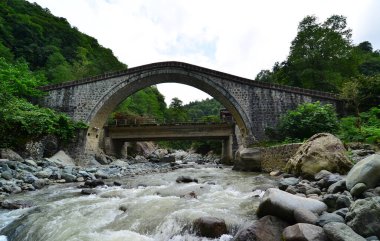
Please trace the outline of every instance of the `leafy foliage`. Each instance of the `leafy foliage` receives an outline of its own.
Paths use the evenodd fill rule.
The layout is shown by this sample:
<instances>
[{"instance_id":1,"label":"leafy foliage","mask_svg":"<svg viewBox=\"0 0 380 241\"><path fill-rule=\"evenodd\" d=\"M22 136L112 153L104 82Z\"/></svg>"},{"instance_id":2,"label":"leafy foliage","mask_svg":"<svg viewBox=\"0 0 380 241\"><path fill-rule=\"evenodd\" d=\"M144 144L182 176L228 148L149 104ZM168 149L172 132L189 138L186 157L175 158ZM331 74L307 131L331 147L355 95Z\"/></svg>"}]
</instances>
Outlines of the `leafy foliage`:
<instances>
[{"instance_id":1,"label":"leafy foliage","mask_svg":"<svg viewBox=\"0 0 380 241\"><path fill-rule=\"evenodd\" d=\"M360 113L359 117L353 117L353 116L342 118L340 124L340 130L339 135L343 140L348 142L353 141L367 142L369 143L380 144L380 106L376 107L372 107L369 111ZM357 125L358 121L358 118L360 118L360 126Z\"/></svg>"},{"instance_id":2,"label":"leafy foliage","mask_svg":"<svg viewBox=\"0 0 380 241\"><path fill-rule=\"evenodd\" d=\"M4 58L0 58L0 102L1 106L0 111L0 147L8 147L21 148L27 141L34 140L46 135L56 135L62 142L66 142L75 136L77 129L87 127L82 123L77 123L73 121L65 114L59 113L47 108L42 108L32 104L25 99L28 98L40 96L41 92L35 88L40 84L39 80L29 71L28 67L25 63L13 64L7 63Z\"/></svg>"},{"instance_id":3,"label":"leafy foliage","mask_svg":"<svg viewBox=\"0 0 380 241\"><path fill-rule=\"evenodd\" d=\"M120 63L110 50L100 46L97 40L80 32L75 28L70 26L66 19L57 17L51 14L49 10L41 8L37 3L30 3L24 0L13 0L11 1L0 1L0 55L10 61L23 59L29 64L30 68L33 72L37 72L46 77L49 83L56 83L69 80L77 79L110 71L126 68L126 65Z\"/></svg>"},{"instance_id":4,"label":"leafy foliage","mask_svg":"<svg viewBox=\"0 0 380 241\"><path fill-rule=\"evenodd\" d=\"M300 140L308 138L317 133L322 132L328 132L333 133L337 131L338 127L338 119L335 111L332 105L329 104L323 105L319 102L313 103L305 103L300 105L294 110L288 111L280 120L278 131L283 139L287 138L296 139L300 139Z\"/></svg>"}]
</instances>

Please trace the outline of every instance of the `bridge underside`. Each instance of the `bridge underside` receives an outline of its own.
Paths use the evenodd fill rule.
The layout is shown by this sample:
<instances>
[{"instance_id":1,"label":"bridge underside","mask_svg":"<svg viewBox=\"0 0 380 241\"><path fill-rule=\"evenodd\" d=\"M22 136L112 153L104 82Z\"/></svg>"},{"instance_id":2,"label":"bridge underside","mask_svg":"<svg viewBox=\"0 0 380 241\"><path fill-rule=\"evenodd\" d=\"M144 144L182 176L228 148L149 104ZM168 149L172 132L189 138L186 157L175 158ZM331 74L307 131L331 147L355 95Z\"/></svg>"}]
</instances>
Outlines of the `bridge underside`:
<instances>
[{"instance_id":1,"label":"bridge underside","mask_svg":"<svg viewBox=\"0 0 380 241\"><path fill-rule=\"evenodd\" d=\"M221 140L223 145L222 150L222 157L221 155L222 162L228 164L233 160L233 154L232 150L234 130L234 124L222 123L218 124L175 125L150 125L140 126L108 127L104 127L104 149L107 154L115 155L119 155L121 149L125 142L148 141L179 140Z\"/></svg>"}]
</instances>

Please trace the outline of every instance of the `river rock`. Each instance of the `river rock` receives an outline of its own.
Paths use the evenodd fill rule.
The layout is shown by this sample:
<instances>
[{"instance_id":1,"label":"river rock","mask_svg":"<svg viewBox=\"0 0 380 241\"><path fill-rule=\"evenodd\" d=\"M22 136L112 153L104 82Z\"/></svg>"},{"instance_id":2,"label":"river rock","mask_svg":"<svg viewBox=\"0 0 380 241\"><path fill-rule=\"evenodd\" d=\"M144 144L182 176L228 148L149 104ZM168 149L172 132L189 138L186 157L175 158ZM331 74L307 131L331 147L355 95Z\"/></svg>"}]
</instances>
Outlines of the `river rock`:
<instances>
[{"instance_id":1,"label":"river rock","mask_svg":"<svg viewBox=\"0 0 380 241\"><path fill-rule=\"evenodd\" d=\"M39 178L48 178L52 176L53 172L53 170L49 168L47 168L43 169L43 170L36 173L35 175Z\"/></svg>"},{"instance_id":2,"label":"river rock","mask_svg":"<svg viewBox=\"0 0 380 241\"><path fill-rule=\"evenodd\" d=\"M194 230L198 236L212 238L217 238L223 235L228 233L226 225L224 220L219 218L213 217L202 217L197 219L193 222L193 224Z\"/></svg>"},{"instance_id":3,"label":"river rock","mask_svg":"<svg viewBox=\"0 0 380 241\"><path fill-rule=\"evenodd\" d=\"M76 182L77 177L74 175L67 173L63 172L65 173L62 173L62 177L61 175L62 179L63 179L67 182Z\"/></svg>"},{"instance_id":4,"label":"river rock","mask_svg":"<svg viewBox=\"0 0 380 241\"><path fill-rule=\"evenodd\" d=\"M39 179L36 177L31 173L26 171L22 171L21 174L20 172L18 178L22 180L26 183L32 184L35 181Z\"/></svg>"},{"instance_id":5,"label":"river rock","mask_svg":"<svg viewBox=\"0 0 380 241\"><path fill-rule=\"evenodd\" d=\"M293 186L297 184L300 180L298 178L292 177L287 177L289 178L284 178L280 180L279 185L279 189L281 190L285 190L289 187L287 186Z\"/></svg>"},{"instance_id":6,"label":"river rock","mask_svg":"<svg viewBox=\"0 0 380 241\"><path fill-rule=\"evenodd\" d=\"M328 187L327 193L332 194L345 191L346 189L346 182L345 180L341 180L339 181L335 183L334 183Z\"/></svg>"},{"instance_id":7,"label":"river rock","mask_svg":"<svg viewBox=\"0 0 380 241\"><path fill-rule=\"evenodd\" d=\"M270 188L266 190L257 210L257 215L260 217L267 215L271 215L279 217L286 221L293 222L294 220L294 210L301 208L308 210L314 213L321 213L327 210L327 206L323 202L313 199L297 196L274 188Z\"/></svg>"},{"instance_id":8,"label":"river rock","mask_svg":"<svg viewBox=\"0 0 380 241\"><path fill-rule=\"evenodd\" d=\"M361 183L365 184L368 190L370 188L374 188L379 185L380 185L380 155L378 154L374 154L362 160L353 166L353 167L347 175L346 180L346 185L348 190L351 190L356 184Z\"/></svg>"},{"instance_id":9,"label":"river rock","mask_svg":"<svg viewBox=\"0 0 380 241\"><path fill-rule=\"evenodd\" d=\"M330 239L328 240L339 241L366 241L366 239L361 236L353 231L350 227L343 223L337 222L331 222L323 226L323 231L324 229L326 236Z\"/></svg>"},{"instance_id":10,"label":"river rock","mask_svg":"<svg viewBox=\"0 0 380 241\"><path fill-rule=\"evenodd\" d=\"M375 236L380 237L380 197L371 197L373 198L360 199L354 202L349 209L349 211L346 216L346 221L347 225L353 229L357 233L364 237Z\"/></svg>"},{"instance_id":11,"label":"river rock","mask_svg":"<svg viewBox=\"0 0 380 241\"><path fill-rule=\"evenodd\" d=\"M325 234L323 229L320 227L311 224L303 223L298 223L296 224L285 228L282 234L283 237L285 241L329 241Z\"/></svg>"},{"instance_id":12,"label":"river rock","mask_svg":"<svg viewBox=\"0 0 380 241\"><path fill-rule=\"evenodd\" d=\"M81 194L87 195L98 194L99 191L95 189L91 188L85 188L81 190Z\"/></svg>"},{"instance_id":13,"label":"river rock","mask_svg":"<svg viewBox=\"0 0 380 241\"><path fill-rule=\"evenodd\" d=\"M159 162L166 163L170 163L175 162L175 156L169 155L167 156L165 156L159 159Z\"/></svg>"},{"instance_id":14,"label":"river rock","mask_svg":"<svg viewBox=\"0 0 380 241\"><path fill-rule=\"evenodd\" d=\"M0 148L0 157L3 159L7 159L11 161L14 161L23 162L24 160L19 154L10 149L6 148L2 148L1 150Z\"/></svg>"},{"instance_id":15,"label":"river rock","mask_svg":"<svg viewBox=\"0 0 380 241\"><path fill-rule=\"evenodd\" d=\"M1 207L5 209L18 209L32 207L33 205L34 204L30 201L22 200L6 200L1 203Z\"/></svg>"},{"instance_id":16,"label":"river rock","mask_svg":"<svg viewBox=\"0 0 380 241\"><path fill-rule=\"evenodd\" d=\"M48 183L48 181L44 179L38 179L36 180L32 183L32 184L35 189L40 189L47 185Z\"/></svg>"},{"instance_id":17,"label":"river rock","mask_svg":"<svg viewBox=\"0 0 380 241\"><path fill-rule=\"evenodd\" d=\"M242 171L261 171L261 166L262 158L260 149L256 148L244 148L242 149L237 151L235 160L233 168L233 170Z\"/></svg>"},{"instance_id":18,"label":"river rock","mask_svg":"<svg viewBox=\"0 0 380 241\"><path fill-rule=\"evenodd\" d=\"M10 180L14 177L13 176L11 171L6 171L2 172L0 176L6 180Z\"/></svg>"},{"instance_id":19,"label":"river rock","mask_svg":"<svg viewBox=\"0 0 380 241\"><path fill-rule=\"evenodd\" d=\"M86 187L93 188L99 186L101 186L105 184L103 180L96 179L94 180L89 180L85 181L84 186Z\"/></svg>"},{"instance_id":20,"label":"river rock","mask_svg":"<svg viewBox=\"0 0 380 241\"><path fill-rule=\"evenodd\" d=\"M74 160L63 151L61 150L58 152L53 156L49 158L46 158L46 160L56 164L59 166L75 166Z\"/></svg>"},{"instance_id":21,"label":"river rock","mask_svg":"<svg viewBox=\"0 0 380 241\"><path fill-rule=\"evenodd\" d=\"M194 178L192 178L188 176L179 176L176 180L177 183L187 183L194 182L198 183L198 180Z\"/></svg>"},{"instance_id":22,"label":"river rock","mask_svg":"<svg viewBox=\"0 0 380 241\"><path fill-rule=\"evenodd\" d=\"M318 216L314 213L306 209L300 208L298 208L294 210L294 218L297 223L304 223L313 224L313 225L317 222L318 218Z\"/></svg>"},{"instance_id":23,"label":"river rock","mask_svg":"<svg viewBox=\"0 0 380 241\"><path fill-rule=\"evenodd\" d=\"M239 229L237 233L233 239L233 241L280 241L282 240L281 236L283 231L289 224L282 220L277 217L268 215L258 220L253 224L248 226L243 227Z\"/></svg>"},{"instance_id":24,"label":"river rock","mask_svg":"<svg viewBox=\"0 0 380 241\"><path fill-rule=\"evenodd\" d=\"M318 219L316 223L318 225L322 227L328 223L333 222L337 222L344 223L344 218L339 215L338 215L334 213L329 213L325 212L327 213L323 213Z\"/></svg>"},{"instance_id":25,"label":"river rock","mask_svg":"<svg viewBox=\"0 0 380 241\"><path fill-rule=\"evenodd\" d=\"M299 148L294 156L290 158L286 165L285 170L290 173L307 177L312 177L321 170L326 170L343 174L347 173L350 169L352 165L346 154L346 150L340 140L334 136L328 133L319 133L310 138Z\"/></svg>"}]
</instances>

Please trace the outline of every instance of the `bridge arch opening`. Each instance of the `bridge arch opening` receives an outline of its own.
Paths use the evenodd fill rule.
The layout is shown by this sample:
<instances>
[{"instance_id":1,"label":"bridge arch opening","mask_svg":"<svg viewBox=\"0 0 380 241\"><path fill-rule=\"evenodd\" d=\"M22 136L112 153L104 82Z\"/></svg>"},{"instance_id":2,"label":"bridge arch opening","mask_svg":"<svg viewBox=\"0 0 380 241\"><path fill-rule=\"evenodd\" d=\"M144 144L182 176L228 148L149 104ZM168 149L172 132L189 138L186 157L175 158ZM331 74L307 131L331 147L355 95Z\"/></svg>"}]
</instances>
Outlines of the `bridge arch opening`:
<instances>
[{"instance_id":1,"label":"bridge arch opening","mask_svg":"<svg viewBox=\"0 0 380 241\"><path fill-rule=\"evenodd\" d=\"M163 69L164 70L158 71L147 72L138 75L130 76L106 91L92 110L86 120L89 125L89 128L87 133L85 151L87 153L96 153L99 147L99 132L106 122L113 110L123 101L136 92L150 86L162 83L178 83L188 85L198 89L206 93L211 96L224 106L232 115L238 128L239 135L244 139L246 137L252 137L250 122L239 102L222 86L216 82L209 79L211 77L192 72L181 70L172 71Z\"/></svg>"}]
</instances>

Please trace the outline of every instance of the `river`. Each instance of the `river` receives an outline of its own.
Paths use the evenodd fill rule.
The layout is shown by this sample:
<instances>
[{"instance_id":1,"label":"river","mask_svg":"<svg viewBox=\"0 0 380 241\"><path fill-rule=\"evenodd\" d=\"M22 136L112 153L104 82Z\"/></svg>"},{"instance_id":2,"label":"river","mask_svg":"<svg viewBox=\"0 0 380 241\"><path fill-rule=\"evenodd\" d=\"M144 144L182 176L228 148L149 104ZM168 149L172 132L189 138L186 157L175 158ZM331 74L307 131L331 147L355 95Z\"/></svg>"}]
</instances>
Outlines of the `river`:
<instances>
[{"instance_id":1,"label":"river","mask_svg":"<svg viewBox=\"0 0 380 241\"><path fill-rule=\"evenodd\" d=\"M118 179L123 185L110 187L99 187L96 195L83 195L77 184L65 184L50 186L40 190L16 195L11 198L15 199L30 200L34 203L34 207L15 210L0 210L0 233L4 235L0 240L17 241L91 241L95 240L108 241L128 240L133 241L198 241L215 240L226 241L231 240L233 236L241 226L255 220L255 211L259 203L258 193L253 190L275 185L276 179L265 174L240 172L232 171L229 167L221 168L208 168L201 165L190 168L179 169L165 173L158 173ZM210 216L225 219L229 233L217 239L210 239L197 237L192 230L192 222L196 219L205 216ZM198 179L198 183L176 183L177 176L188 176ZM190 192L197 194L195 198Z\"/></svg>"}]
</instances>

